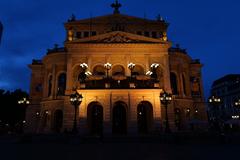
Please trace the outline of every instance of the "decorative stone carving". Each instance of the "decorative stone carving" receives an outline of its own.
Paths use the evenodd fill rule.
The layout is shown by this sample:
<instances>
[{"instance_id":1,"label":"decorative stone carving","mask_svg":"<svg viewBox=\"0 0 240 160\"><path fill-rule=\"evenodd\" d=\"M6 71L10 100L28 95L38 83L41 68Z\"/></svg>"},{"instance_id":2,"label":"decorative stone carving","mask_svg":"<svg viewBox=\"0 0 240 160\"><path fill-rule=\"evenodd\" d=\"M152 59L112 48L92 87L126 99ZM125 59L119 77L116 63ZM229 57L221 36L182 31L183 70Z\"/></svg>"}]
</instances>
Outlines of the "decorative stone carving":
<instances>
[{"instance_id":1,"label":"decorative stone carving","mask_svg":"<svg viewBox=\"0 0 240 160\"><path fill-rule=\"evenodd\" d=\"M115 31L108 33L100 35L99 35L92 37L85 38L77 40L74 42L87 43L160 43L158 44L163 43L161 40L148 37L144 37L144 36L137 35L130 33L128 33L120 31Z\"/></svg>"}]
</instances>

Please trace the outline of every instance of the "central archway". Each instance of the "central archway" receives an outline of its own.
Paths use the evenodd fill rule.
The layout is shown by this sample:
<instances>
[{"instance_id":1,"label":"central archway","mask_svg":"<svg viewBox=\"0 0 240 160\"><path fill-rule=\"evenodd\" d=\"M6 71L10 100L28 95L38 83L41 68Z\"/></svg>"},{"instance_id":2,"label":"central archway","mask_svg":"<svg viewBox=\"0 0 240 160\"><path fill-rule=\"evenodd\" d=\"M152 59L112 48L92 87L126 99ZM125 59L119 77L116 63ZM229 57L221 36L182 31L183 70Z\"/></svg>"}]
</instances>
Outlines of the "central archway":
<instances>
[{"instance_id":1,"label":"central archway","mask_svg":"<svg viewBox=\"0 0 240 160\"><path fill-rule=\"evenodd\" d=\"M102 135L103 129L103 108L99 102L91 102L88 106L87 113L88 129L89 127L90 134L95 135Z\"/></svg>"},{"instance_id":2,"label":"central archway","mask_svg":"<svg viewBox=\"0 0 240 160\"><path fill-rule=\"evenodd\" d=\"M116 102L113 108L112 115L112 133L115 134L126 134L127 132L127 110L126 112L127 105L123 102L120 101Z\"/></svg>"},{"instance_id":3,"label":"central archway","mask_svg":"<svg viewBox=\"0 0 240 160\"><path fill-rule=\"evenodd\" d=\"M138 128L138 132L142 134L146 134L150 132L152 127L153 119L153 108L150 102L146 101L143 101L139 103L137 109Z\"/></svg>"}]
</instances>

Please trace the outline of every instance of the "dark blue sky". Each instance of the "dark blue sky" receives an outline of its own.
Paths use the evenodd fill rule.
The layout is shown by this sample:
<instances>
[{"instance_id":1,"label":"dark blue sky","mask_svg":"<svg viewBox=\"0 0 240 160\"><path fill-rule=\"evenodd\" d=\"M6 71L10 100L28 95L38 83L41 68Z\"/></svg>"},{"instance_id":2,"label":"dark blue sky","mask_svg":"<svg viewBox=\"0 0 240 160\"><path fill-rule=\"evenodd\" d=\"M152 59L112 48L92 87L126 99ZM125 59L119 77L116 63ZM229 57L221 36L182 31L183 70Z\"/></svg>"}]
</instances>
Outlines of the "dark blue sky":
<instances>
[{"instance_id":1,"label":"dark blue sky","mask_svg":"<svg viewBox=\"0 0 240 160\"><path fill-rule=\"evenodd\" d=\"M236 0L156 0L119 0L122 4L121 13L140 17L144 17L144 12L147 18L154 19L160 13L170 24L168 34L169 39L174 44L179 43L182 48L186 48L190 56L195 59L199 58L204 65L203 70L203 75L205 94L208 95L211 84L216 79L230 73L239 73L240 63L239 64L240 54L239 48L240 26L240 1ZM0 0L0 19L4 26L4 30L2 42L0 46L0 88L8 89L12 90L17 88L21 88L27 91L29 90L30 76L30 69L26 66L31 63L32 59L39 59L44 56L48 48L52 48L55 43L62 45L65 38L65 32L63 24L73 12L78 19L108 14L113 12L109 5L115 0L89 0L87 1L79 0Z\"/></svg>"}]
</instances>

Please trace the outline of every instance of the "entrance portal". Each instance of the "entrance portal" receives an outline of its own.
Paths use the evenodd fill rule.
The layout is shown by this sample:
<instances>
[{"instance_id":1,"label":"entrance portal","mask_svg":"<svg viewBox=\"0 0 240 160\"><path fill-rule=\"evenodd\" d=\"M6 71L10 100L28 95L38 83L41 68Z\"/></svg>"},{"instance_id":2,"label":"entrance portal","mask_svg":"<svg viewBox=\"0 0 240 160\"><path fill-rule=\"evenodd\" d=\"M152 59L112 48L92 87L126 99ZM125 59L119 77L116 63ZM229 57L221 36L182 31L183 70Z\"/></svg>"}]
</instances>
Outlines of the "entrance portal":
<instances>
[{"instance_id":1,"label":"entrance portal","mask_svg":"<svg viewBox=\"0 0 240 160\"><path fill-rule=\"evenodd\" d=\"M90 133L90 134L95 135L102 135L103 129L103 108L100 103L96 102L93 102L89 104L87 112L87 117L88 125Z\"/></svg>"},{"instance_id":2,"label":"entrance portal","mask_svg":"<svg viewBox=\"0 0 240 160\"><path fill-rule=\"evenodd\" d=\"M140 102L137 108L137 112L138 126L138 132L142 134L147 134L151 130L153 121L153 111L151 103L146 101L141 101L143 102Z\"/></svg>"},{"instance_id":3,"label":"entrance portal","mask_svg":"<svg viewBox=\"0 0 240 160\"><path fill-rule=\"evenodd\" d=\"M123 102L119 102L121 101L117 102L116 102L113 108L112 115L112 133L115 134L126 134L127 132L127 116L126 109L127 105Z\"/></svg>"}]
</instances>

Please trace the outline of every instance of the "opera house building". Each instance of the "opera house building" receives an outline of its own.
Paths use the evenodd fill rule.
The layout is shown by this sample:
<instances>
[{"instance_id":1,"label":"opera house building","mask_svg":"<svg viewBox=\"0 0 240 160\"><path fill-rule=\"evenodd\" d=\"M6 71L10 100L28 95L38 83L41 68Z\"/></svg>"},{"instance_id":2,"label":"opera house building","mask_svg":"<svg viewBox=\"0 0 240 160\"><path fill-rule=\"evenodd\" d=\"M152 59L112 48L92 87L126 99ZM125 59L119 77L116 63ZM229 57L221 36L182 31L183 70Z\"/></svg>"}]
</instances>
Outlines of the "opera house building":
<instances>
[{"instance_id":1,"label":"opera house building","mask_svg":"<svg viewBox=\"0 0 240 160\"><path fill-rule=\"evenodd\" d=\"M64 25L66 32L66 39L64 40L64 47L55 46L51 49L48 49L44 57L40 60L33 60L29 66L31 70L31 77L30 92L31 104L28 106L26 114L26 132L42 133L69 132L76 128L79 134L106 134L110 135L115 134L125 134L129 135L150 134L164 132L167 124L172 132L184 131L192 129L194 120L206 121L206 107L204 103L203 86L201 71L202 65L198 59L192 59L185 49L181 49L179 45L173 46L167 35L168 23L160 17L154 20L121 14L119 10L120 4L117 2L112 5L114 11L112 14L84 19L77 19L73 15ZM164 92L170 95L170 102L166 104L162 103L160 94ZM76 103L72 102L75 100L79 101Z\"/></svg>"}]
</instances>

